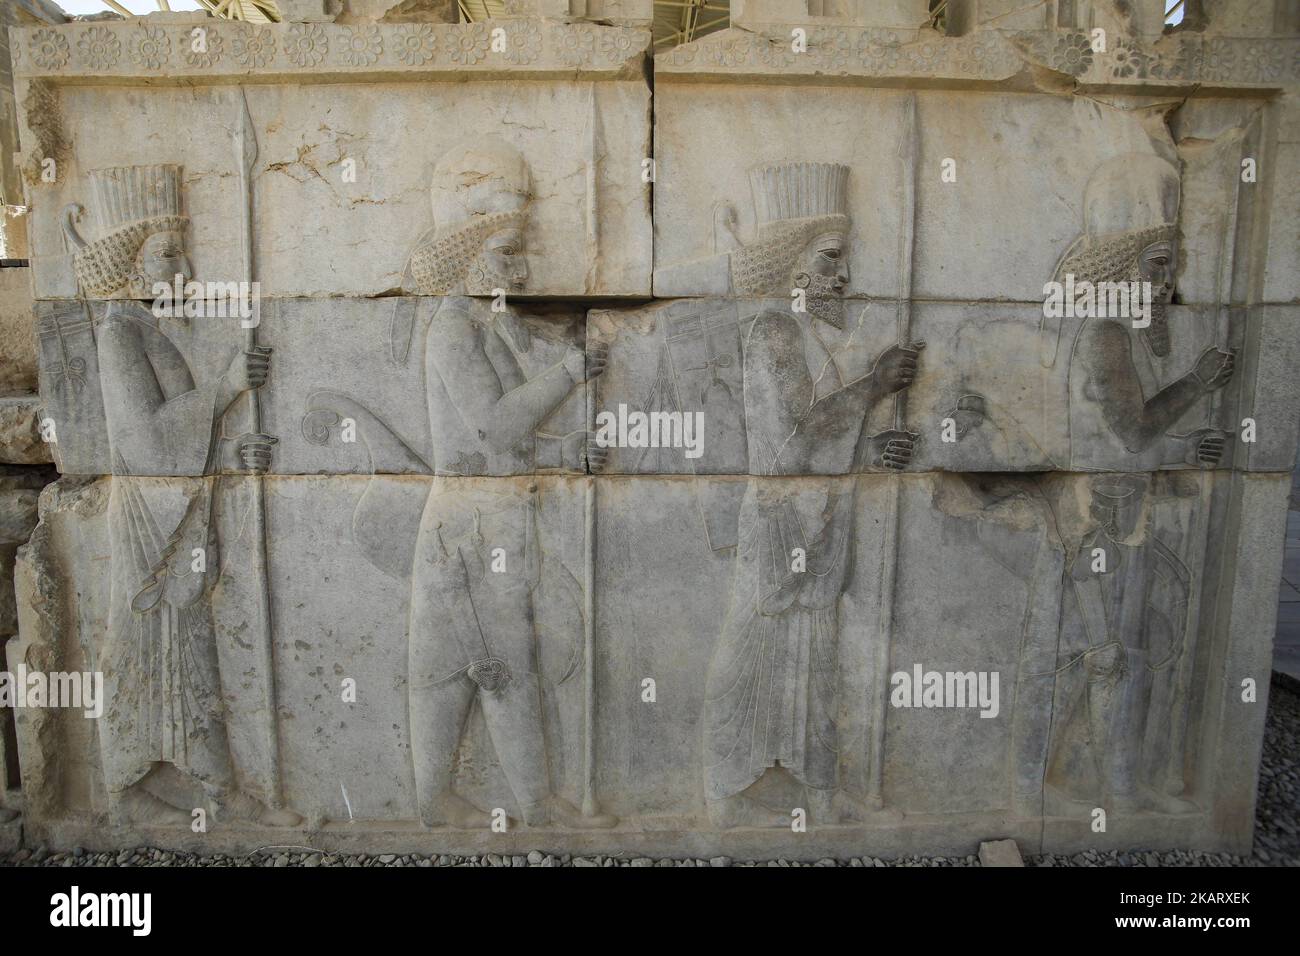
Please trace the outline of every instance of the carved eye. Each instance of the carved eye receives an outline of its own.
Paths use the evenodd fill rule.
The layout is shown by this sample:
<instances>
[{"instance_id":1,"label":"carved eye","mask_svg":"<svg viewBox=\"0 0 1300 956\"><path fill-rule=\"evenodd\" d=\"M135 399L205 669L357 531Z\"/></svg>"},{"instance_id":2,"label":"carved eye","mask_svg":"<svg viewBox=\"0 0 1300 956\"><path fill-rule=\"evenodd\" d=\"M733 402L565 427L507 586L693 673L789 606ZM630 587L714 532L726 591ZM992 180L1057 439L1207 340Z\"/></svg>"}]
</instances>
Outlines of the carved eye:
<instances>
[{"instance_id":1,"label":"carved eye","mask_svg":"<svg viewBox=\"0 0 1300 956\"><path fill-rule=\"evenodd\" d=\"M507 257L511 257L517 254L516 248L512 245L499 246L495 251L500 255Z\"/></svg>"},{"instance_id":2,"label":"carved eye","mask_svg":"<svg viewBox=\"0 0 1300 956\"><path fill-rule=\"evenodd\" d=\"M822 249L820 253L823 257L831 261L837 261L840 259L841 253L839 249L835 248Z\"/></svg>"}]
</instances>

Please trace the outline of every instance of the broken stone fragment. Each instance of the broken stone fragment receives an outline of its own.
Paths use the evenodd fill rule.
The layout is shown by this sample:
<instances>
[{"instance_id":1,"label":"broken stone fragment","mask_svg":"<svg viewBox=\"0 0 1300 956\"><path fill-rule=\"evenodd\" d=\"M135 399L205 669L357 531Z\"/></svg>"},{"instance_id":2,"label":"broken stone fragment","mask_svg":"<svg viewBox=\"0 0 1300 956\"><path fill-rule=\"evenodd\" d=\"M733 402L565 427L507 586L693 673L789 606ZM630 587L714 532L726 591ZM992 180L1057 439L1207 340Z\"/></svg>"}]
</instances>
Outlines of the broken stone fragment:
<instances>
[{"instance_id":1,"label":"broken stone fragment","mask_svg":"<svg viewBox=\"0 0 1300 956\"><path fill-rule=\"evenodd\" d=\"M53 459L50 445L43 441L40 432L40 398L35 395L18 395L14 396L0 396L0 463L29 465L53 463Z\"/></svg>"}]
</instances>

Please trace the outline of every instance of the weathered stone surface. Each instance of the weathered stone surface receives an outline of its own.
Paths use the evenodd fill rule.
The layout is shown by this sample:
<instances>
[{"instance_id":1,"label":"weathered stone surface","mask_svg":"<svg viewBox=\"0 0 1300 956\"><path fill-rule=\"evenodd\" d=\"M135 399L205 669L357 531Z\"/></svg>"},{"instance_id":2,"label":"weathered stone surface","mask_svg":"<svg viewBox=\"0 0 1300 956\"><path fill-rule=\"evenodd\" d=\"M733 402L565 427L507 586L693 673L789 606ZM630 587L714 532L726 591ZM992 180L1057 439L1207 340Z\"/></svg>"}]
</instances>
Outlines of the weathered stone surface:
<instances>
[{"instance_id":1,"label":"weathered stone surface","mask_svg":"<svg viewBox=\"0 0 1300 956\"><path fill-rule=\"evenodd\" d=\"M1024 864L1017 845L1014 840L983 841L979 847L979 858L981 866L988 867L1023 867Z\"/></svg>"},{"instance_id":2,"label":"weathered stone surface","mask_svg":"<svg viewBox=\"0 0 1300 956\"><path fill-rule=\"evenodd\" d=\"M917 28L928 21L929 13L926 0L819 0L735 0L731 9L731 21L734 26L750 29L761 29L765 26L802 23L829 24L849 24L901 28Z\"/></svg>"},{"instance_id":3,"label":"weathered stone surface","mask_svg":"<svg viewBox=\"0 0 1300 956\"><path fill-rule=\"evenodd\" d=\"M37 353L33 319L29 268L0 268L0 355L4 355L4 362L0 366L0 395L31 393L37 391Z\"/></svg>"},{"instance_id":4,"label":"weathered stone surface","mask_svg":"<svg viewBox=\"0 0 1300 956\"><path fill-rule=\"evenodd\" d=\"M1133 379L1148 403L1163 389L1188 381L1188 404L1167 413L1159 430L1138 434L1123 427L1139 415L1120 394L1086 395L1076 383L1093 366L1086 337L1107 320L1065 320L1059 329L1045 324L1041 306L1006 303L917 302L911 309L911 341L926 343L916 359L920 370L907 394L904 427L915 436L911 468L950 471L1073 471L1201 468L1211 463L1200 454L1219 451L1217 466L1282 471L1292 468L1299 425L1294 404L1275 400L1300 347L1300 312L1279 306L1229 312L1217 320L1204 309L1170 306L1167 356L1150 356L1141 330L1119 332L1131 345ZM704 433L694 458L686 447L612 447L605 473L762 474L772 467L805 474L879 470L883 449L897 426L891 401L868 407L861 435L880 439L855 459L831 462L823 439L845 421L809 410L796 416L802 430L782 446L777 466L747 441L747 426L767 384L749 375L745 355L758 317L818 333L783 349L782 360L805 365L809 391L824 402L840 388L874 373L880 356L898 343L895 302L845 299L838 329L793 313L784 300L706 298L656 303L639 310L594 311L589 319L588 341L609 344L609 371L592 385L596 414L695 417ZM1207 352L1225 346L1258 356L1247 371L1217 389L1187 379ZM1252 442L1244 442L1239 424L1249 417L1255 424ZM646 443L659 440L649 428Z\"/></svg>"},{"instance_id":5,"label":"weathered stone surface","mask_svg":"<svg viewBox=\"0 0 1300 956\"><path fill-rule=\"evenodd\" d=\"M34 186L31 258L38 298L76 297L80 275L85 294L95 298L149 295L106 273L104 241L136 223L167 216L185 234L194 279L215 282L246 281L238 223L246 199L239 185L243 154L234 148L209 149L207 132L190 141L180 136L142 156L138 146L160 122L183 131L192 115L223 116L227 129L239 126L247 102L255 154L250 177L256 221L253 256L262 295L374 295L413 287L404 275L420 243L443 242L460 220L439 196L439 171L479 144L518 152L518 195L546 197L521 215L522 242L533 252L525 290L536 295L646 295L650 277L649 188L641 179L642 158L649 155L649 92L641 69L649 33L634 28L512 19L504 22L506 52L493 53L487 24L212 25L211 54L185 57L192 25L99 24L14 33L30 49L18 72L56 80L79 72L101 80L166 73L173 79L261 74L286 81L268 85L169 85L151 88L60 85L56 92L62 137L80 145L56 183ZM132 168L145 161L182 166L169 185L122 186L123 197L109 198L111 186L89 176L95 170ZM65 56L96 31L105 31L107 52L100 59ZM141 28L154 31L160 53L151 58L136 54ZM85 210L71 227L63 215L69 203ZM30 115L25 120L27 149L37 150ZM451 169L444 176L487 175L487 170ZM411 79L464 81L467 69L482 81L412 83ZM385 103L381 121L372 108L377 98Z\"/></svg>"},{"instance_id":6,"label":"weathered stone surface","mask_svg":"<svg viewBox=\"0 0 1300 956\"><path fill-rule=\"evenodd\" d=\"M277 6L282 18L282 22L327 22L333 20L337 13L338 8L345 5L341 0L287 0L283 4L277 0ZM445 1L438 5L444 7L449 6Z\"/></svg>"},{"instance_id":7,"label":"weathered stone surface","mask_svg":"<svg viewBox=\"0 0 1300 956\"><path fill-rule=\"evenodd\" d=\"M1067 843L1097 805L1166 839L1220 844L1211 822L1220 798L1201 776L1220 758L1185 744L1191 718L1182 708L1197 657L1223 652L1225 637L1200 585L1219 559L1207 541L1241 540L1243 568L1276 563L1251 554L1259 528L1228 532L1223 510L1238 481L1267 494L1286 485L1285 476L991 476L878 476L857 479L743 478L456 479L287 477L266 479L271 626L252 621L247 479L106 479L47 492L42 525L24 552L21 587L42 579L43 597L26 596L28 616L63 615L65 582L80 581L75 620L25 628L10 653L28 661L61 659L111 671L113 594L132 585L117 559L111 579L89 573L116 554L109 520L124 481L159 515L181 512L186 496L211 495L220 563L208 598L230 750L241 772L264 788L277 778L266 751L265 673L246 658L263 639L272 642L282 801L327 845L363 823L378 837L427 813L446 825L413 840L427 846L504 846L539 827L584 847L669 848L686 832L714 847L758 853L888 852L910 840L955 847L1009 815L1033 824L1013 836L1034 849ZM1157 668L1141 685L1115 684L1137 700L1099 753L1119 777L1098 777L1076 749L1075 732L1086 733L1085 689L1106 671L1086 619L1115 598L1088 589L1092 548L1101 548L1151 611L1137 630L1111 634L1130 658ZM48 735L29 755L38 782L57 771L70 798L32 792L27 824L40 834L84 840L112 806L96 767L110 726L62 711L44 715ZM434 691L481 642L515 681L535 666L543 697L503 743L474 716L452 769L437 762L439 726L459 727L460 692ZM584 801L585 672L594 666L595 796L606 817L569 818L565 809L499 836L488 827L493 806L515 817L541 777L513 747L537 718L546 736L551 786L572 806ZM963 706L932 707L899 691L916 670L972 675ZM774 549L804 540L808 570L771 593L769 615L749 618ZM811 736L793 738L783 709L746 711L748 693L784 683L803 690L792 699ZM530 602L535 665L514 659L510 601ZM99 831L99 843L169 833L156 819ZM418 780L438 781L449 771L457 801L421 803ZM810 657L777 657L749 671L753 653L804 641ZM226 846L268 831L242 825L212 832ZM1234 640L1268 647L1267 628L1234 628ZM475 613L437 613L440 602L469 599ZM33 712L19 712L21 738L34 745ZM727 513L717 485L733 485L739 508ZM586 561L594 560L594 602L583 596ZM584 539L583 512L594 505L596 540ZM1060 830L1060 839L1038 843L1040 818ZM1237 680L1213 679L1209 694L1233 694ZM906 517L903 534L891 542L893 509ZM807 813L809 833L791 829L796 809ZM60 578L38 576L42 562L58 562ZM756 719L768 727L767 743L746 730ZM1129 772L1143 789L1116 792ZM775 758L787 771L762 773Z\"/></svg>"},{"instance_id":8,"label":"weathered stone surface","mask_svg":"<svg viewBox=\"0 0 1300 956\"><path fill-rule=\"evenodd\" d=\"M1101 204L1114 203L1114 177L1146 155L1181 166L1182 216L1175 196L1172 213L1180 262L1178 302L1214 302L1216 268L1272 254L1271 247L1237 248L1228 233L1243 156L1252 154L1244 139L1260 119L1256 104L1221 102L1186 124L1186 143L1175 142L1155 111L1130 102L1110 107L1090 98L978 96L835 88L819 91L812 107L805 89L791 85L764 91L774 110L760 116L742 108L748 87L720 83L705 88L695 83L662 85L656 92L656 158L662 174L655 187L655 294L660 297L741 293L720 261L760 239L754 170L789 161L842 163L850 168L844 209L854 224L845 253L845 294L896 299L904 258L897 237L904 215L904 171L913 167L913 154L900 155L899 139L907 139L911 96L916 105L915 295L920 299L1043 302L1044 288L1081 238L1099 229L1124 230L1096 220ZM824 141L808 139L808 124L838 131ZM1281 237L1275 254L1287 262L1295 248ZM1241 202L1263 200L1243 186ZM1013 109L1024 124L1002 121ZM727 148L736 141L752 145L742 151Z\"/></svg>"},{"instance_id":9,"label":"weathered stone surface","mask_svg":"<svg viewBox=\"0 0 1300 956\"><path fill-rule=\"evenodd\" d=\"M949 5L959 22L970 27L993 27L1006 30L1027 30L1061 28L1087 29L1100 28L1116 35L1158 36L1163 28L1165 16L1163 0L1069 0L1029 5L1013 0L954 0Z\"/></svg>"},{"instance_id":10,"label":"weathered stone surface","mask_svg":"<svg viewBox=\"0 0 1300 956\"><path fill-rule=\"evenodd\" d=\"M572 307L513 305L505 312L493 312L491 300L466 297L388 298L377 299L281 300L263 307L258 341L272 350L268 383L261 401L264 431L276 437L270 470L280 473L389 473L503 475L585 469L584 312ZM41 338L45 363L44 402L61 438L55 450L64 474L104 474L112 471L110 422L125 436L143 434L134 423L155 415L155 431L135 444L134 475L197 475L243 468L239 437L250 429L248 401L233 390L245 334L236 318L155 318L148 309L129 303L74 305L41 303ZM207 444L207 426L166 420L200 397L225 439ZM155 410L131 399L133 387L161 388L172 404ZM104 388L107 375L111 394L121 398L116 416ZM137 347L151 356L151 364L139 364ZM188 442L187 427L199 432Z\"/></svg>"},{"instance_id":11,"label":"weathered stone surface","mask_svg":"<svg viewBox=\"0 0 1300 956\"><path fill-rule=\"evenodd\" d=\"M812 0L802 5L736 4L737 26L647 60L646 4L538 0L484 23L393 22L394 3L350 4L340 19L255 27L175 15L13 32L32 215L42 404L22 400L24 436L39 414L64 477L41 493L38 524L14 555L18 636L7 643L9 668L103 675L98 718L75 706L17 707L25 834L52 847L157 845L229 852L285 842L382 854L472 852L499 863L528 853L810 860L932 852L972 856L993 835L1035 854L1145 846L1240 850L1249 846L1287 492L1300 418L1294 368L1300 354L1293 209L1295 39L1284 31L1224 35L1194 23L1163 36L1157 3L959 4L932 30L928 3ZM256 319L169 308L152 284L181 279L261 282ZM33 489L23 485L0 511L0 541L27 537ZM1149 284L1134 315L1081 293L1091 283ZM191 30L205 24L222 40L196 60ZM676 429L647 442L630 415Z\"/></svg>"},{"instance_id":12,"label":"weathered stone surface","mask_svg":"<svg viewBox=\"0 0 1300 956\"><path fill-rule=\"evenodd\" d=\"M46 464L53 461L51 445L43 440L40 429L41 413L40 399L35 395L18 395L14 396L0 396L0 464Z\"/></svg>"}]
</instances>

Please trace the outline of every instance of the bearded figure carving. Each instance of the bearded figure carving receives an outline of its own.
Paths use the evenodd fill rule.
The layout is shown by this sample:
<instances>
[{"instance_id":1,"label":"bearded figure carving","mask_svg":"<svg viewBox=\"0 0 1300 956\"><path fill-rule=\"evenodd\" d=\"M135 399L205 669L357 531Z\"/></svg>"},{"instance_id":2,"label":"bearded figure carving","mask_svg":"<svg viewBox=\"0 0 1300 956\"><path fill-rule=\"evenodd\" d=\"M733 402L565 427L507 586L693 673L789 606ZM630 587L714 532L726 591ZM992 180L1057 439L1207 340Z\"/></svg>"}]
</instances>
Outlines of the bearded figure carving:
<instances>
[{"instance_id":1,"label":"bearded figure carving","mask_svg":"<svg viewBox=\"0 0 1300 956\"><path fill-rule=\"evenodd\" d=\"M190 220L181 213L180 167L171 165L109 168L90 172L95 221L104 234L90 243L81 237L73 224L83 208L73 203L64 209L64 231L74 250L72 263L83 295L99 298L126 295L138 298L148 295L154 282L171 283L176 274L189 275L190 269L184 251L184 234Z\"/></svg>"},{"instance_id":2,"label":"bearded figure carving","mask_svg":"<svg viewBox=\"0 0 1300 956\"><path fill-rule=\"evenodd\" d=\"M486 476L521 474L547 467L583 470L587 431L549 437L539 429L558 407L605 370L604 350L567 345L556 361L540 370L534 365L535 344L527 323L510 308L498 311L484 296L523 288L528 276L523 240L531 181L525 159L507 144L491 139L450 152L436 167L431 191L436 227L420 241L410 260L407 289L436 296L423 346L434 477L420 524L411 571L409 634L409 707L419 819L428 826L481 827L485 813L456 791L455 763L471 707L481 708L496 754L518 804L518 815L527 826L608 827L617 823L611 815L580 810L556 792L546 748L535 620L545 552L538 538L538 487ZM394 354L402 357L409 346L410 325L395 325ZM513 574L489 573L494 552L502 553ZM412 317L420 300L402 299Z\"/></svg>"},{"instance_id":3,"label":"bearded figure carving","mask_svg":"<svg viewBox=\"0 0 1300 956\"><path fill-rule=\"evenodd\" d=\"M1196 404L1228 383L1233 373L1234 355L1209 345L1189 371L1165 386L1158 377L1158 365L1170 355L1172 343L1167 311L1175 287L1180 183L1178 171L1171 163L1152 154L1130 154L1107 161L1093 176L1085 191L1085 231L1062 259L1054 279L1067 287L1098 289L1102 283L1150 283L1150 326L1138 329L1131 317L1100 316L1084 302L1077 310L1082 320L1067 332L1056 320L1044 320L1052 363L1063 339L1070 342L1068 378L1070 469L1137 471L1182 463L1207 467L1218 463L1224 448L1224 433L1210 427L1175 436L1168 431Z\"/></svg>"},{"instance_id":4,"label":"bearded figure carving","mask_svg":"<svg viewBox=\"0 0 1300 956\"><path fill-rule=\"evenodd\" d=\"M95 649L96 665L104 674L107 707L100 725L101 762L114 822L190 825L195 782L223 819L235 817L273 826L294 826L302 820L296 812L271 805L277 798L261 785L267 803L243 789L231 752L210 597L222 570L215 514L217 484L205 476L217 474L223 418L242 395L265 384L270 362L270 349L238 350L223 375L200 385L172 336L176 329L152 312L138 301L111 301L95 335L112 473L108 510L112 560L108 630ZM156 165L106 169L90 173L93 207L104 238L86 243L71 224L79 206L67 209L65 227L75 248L74 265L84 295L145 294L155 282L185 281L191 276L184 245L180 166ZM260 474L269 468L272 436L246 433L238 445L243 466ZM206 556L205 567L196 573L190 561L197 548ZM165 483L148 476L170 476Z\"/></svg>"},{"instance_id":5,"label":"bearded figure carving","mask_svg":"<svg viewBox=\"0 0 1300 956\"><path fill-rule=\"evenodd\" d=\"M524 228L531 195L531 174L523 157L505 142L491 140L450 151L435 167L430 193L435 226L419 239L409 261L404 289L420 295L495 295L495 290L518 291L528 279L527 259L522 253Z\"/></svg>"},{"instance_id":6,"label":"bearded figure carving","mask_svg":"<svg viewBox=\"0 0 1300 956\"><path fill-rule=\"evenodd\" d=\"M848 167L833 164L791 163L757 168L750 173L759 226L756 240L724 255L732 293L759 298L757 314L742 327L743 392L750 481L740 506L737 549L728 614L710 663L704 712L704 790L715 826L789 826L789 808L769 807L756 784L791 778L802 788L816 826L858 822L883 809L854 796L841 780L837 744L839 664L839 603L849 581L856 503L854 474L867 466L900 469L911 460L914 436L898 430L868 437L864 431L871 409L892 394L911 386L921 346L903 342L873 357L860 347L861 329L846 324L842 291L848 283ZM804 289L806 309L793 308L791 289ZM703 267L716 273L721 257Z\"/></svg>"},{"instance_id":7,"label":"bearded figure carving","mask_svg":"<svg viewBox=\"0 0 1300 956\"><path fill-rule=\"evenodd\" d=\"M750 176L758 223L757 237L731 254L730 269L734 294L747 297L790 296L793 288L804 289L808 314L840 328L843 324L843 279L838 268L828 272L805 268L799 259L811 243L824 239L827 248L820 251L827 260L838 265L851 221L842 211L847 191L848 167L828 164L799 163L751 170Z\"/></svg>"},{"instance_id":8,"label":"bearded figure carving","mask_svg":"<svg viewBox=\"0 0 1300 956\"><path fill-rule=\"evenodd\" d=\"M1160 708L1153 691L1187 651L1187 609L1193 595L1192 574L1174 549L1161 538L1156 514L1159 498L1154 487L1168 484L1143 475L1108 475L1091 478L1089 510L1069 548L1061 608L1061 639L1056 708L1045 778L1045 811L1053 815L1086 815L1093 806L1165 813L1194 812L1197 808L1184 791L1183 755L1176 742L1184 740L1186 715L1181 706Z\"/></svg>"}]
</instances>

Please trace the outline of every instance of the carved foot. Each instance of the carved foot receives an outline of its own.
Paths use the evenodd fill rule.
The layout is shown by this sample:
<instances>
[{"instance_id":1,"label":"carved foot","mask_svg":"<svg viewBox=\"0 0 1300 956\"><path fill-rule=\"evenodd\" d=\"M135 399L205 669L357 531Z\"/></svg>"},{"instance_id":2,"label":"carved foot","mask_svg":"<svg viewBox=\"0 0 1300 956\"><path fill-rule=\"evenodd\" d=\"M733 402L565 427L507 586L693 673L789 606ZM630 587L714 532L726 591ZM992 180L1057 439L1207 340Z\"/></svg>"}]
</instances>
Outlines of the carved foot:
<instances>
[{"instance_id":1,"label":"carved foot","mask_svg":"<svg viewBox=\"0 0 1300 956\"><path fill-rule=\"evenodd\" d=\"M742 795L737 794L720 800L712 800L708 802L708 811L711 823L716 829L727 829L739 827L789 828L793 818L788 815L777 813Z\"/></svg>"},{"instance_id":2,"label":"carved foot","mask_svg":"<svg viewBox=\"0 0 1300 956\"><path fill-rule=\"evenodd\" d=\"M598 813L590 816L584 815L577 807L560 797L553 795L534 807L524 811L525 821L529 827L544 826L551 824L574 829L602 829L614 827L619 822L615 815Z\"/></svg>"},{"instance_id":3,"label":"carved foot","mask_svg":"<svg viewBox=\"0 0 1300 956\"><path fill-rule=\"evenodd\" d=\"M296 827L302 823L303 817L292 810L271 808L249 795L241 792L218 797L213 801L217 804L219 819L237 819L272 827Z\"/></svg>"},{"instance_id":4,"label":"carved foot","mask_svg":"<svg viewBox=\"0 0 1300 956\"><path fill-rule=\"evenodd\" d=\"M261 825L273 827L295 827L300 825L304 818L299 814L286 808L276 809L266 807L257 820Z\"/></svg>"},{"instance_id":5,"label":"carved foot","mask_svg":"<svg viewBox=\"0 0 1300 956\"><path fill-rule=\"evenodd\" d=\"M1089 820L1093 810L1102 805L1095 800L1085 800L1069 796L1056 788L1049 785L1044 787L1043 800L1043 812L1045 816L1054 817L1074 818L1084 820Z\"/></svg>"},{"instance_id":6,"label":"carved foot","mask_svg":"<svg viewBox=\"0 0 1300 956\"><path fill-rule=\"evenodd\" d=\"M1116 809L1124 811L1161 813L1162 814L1180 814L1195 813L1199 811L1199 807L1191 801L1182 797L1160 792L1148 787L1142 787L1136 793L1124 795L1116 795L1113 800Z\"/></svg>"},{"instance_id":7,"label":"carved foot","mask_svg":"<svg viewBox=\"0 0 1300 956\"><path fill-rule=\"evenodd\" d=\"M858 800L842 790L830 791L810 791L809 799L812 812L812 823L816 826L838 826L860 824L877 825L902 822L904 816L898 809L884 806L881 800Z\"/></svg>"},{"instance_id":8,"label":"carved foot","mask_svg":"<svg viewBox=\"0 0 1300 956\"><path fill-rule=\"evenodd\" d=\"M130 825L134 824L172 826L189 826L192 820L191 811L176 807L155 796L137 785L122 792L113 802L111 813L112 822L116 825Z\"/></svg>"},{"instance_id":9,"label":"carved foot","mask_svg":"<svg viewBox=\"0 0 1300 956\"><path fill-rule=\"evenodd\" d=\"M449 790L433 797L422 811L422 821L426 827L450 827L460 829L474 829L483 827L487 821L487 815L468 801Z\"/></svg>"}]
</instances>

